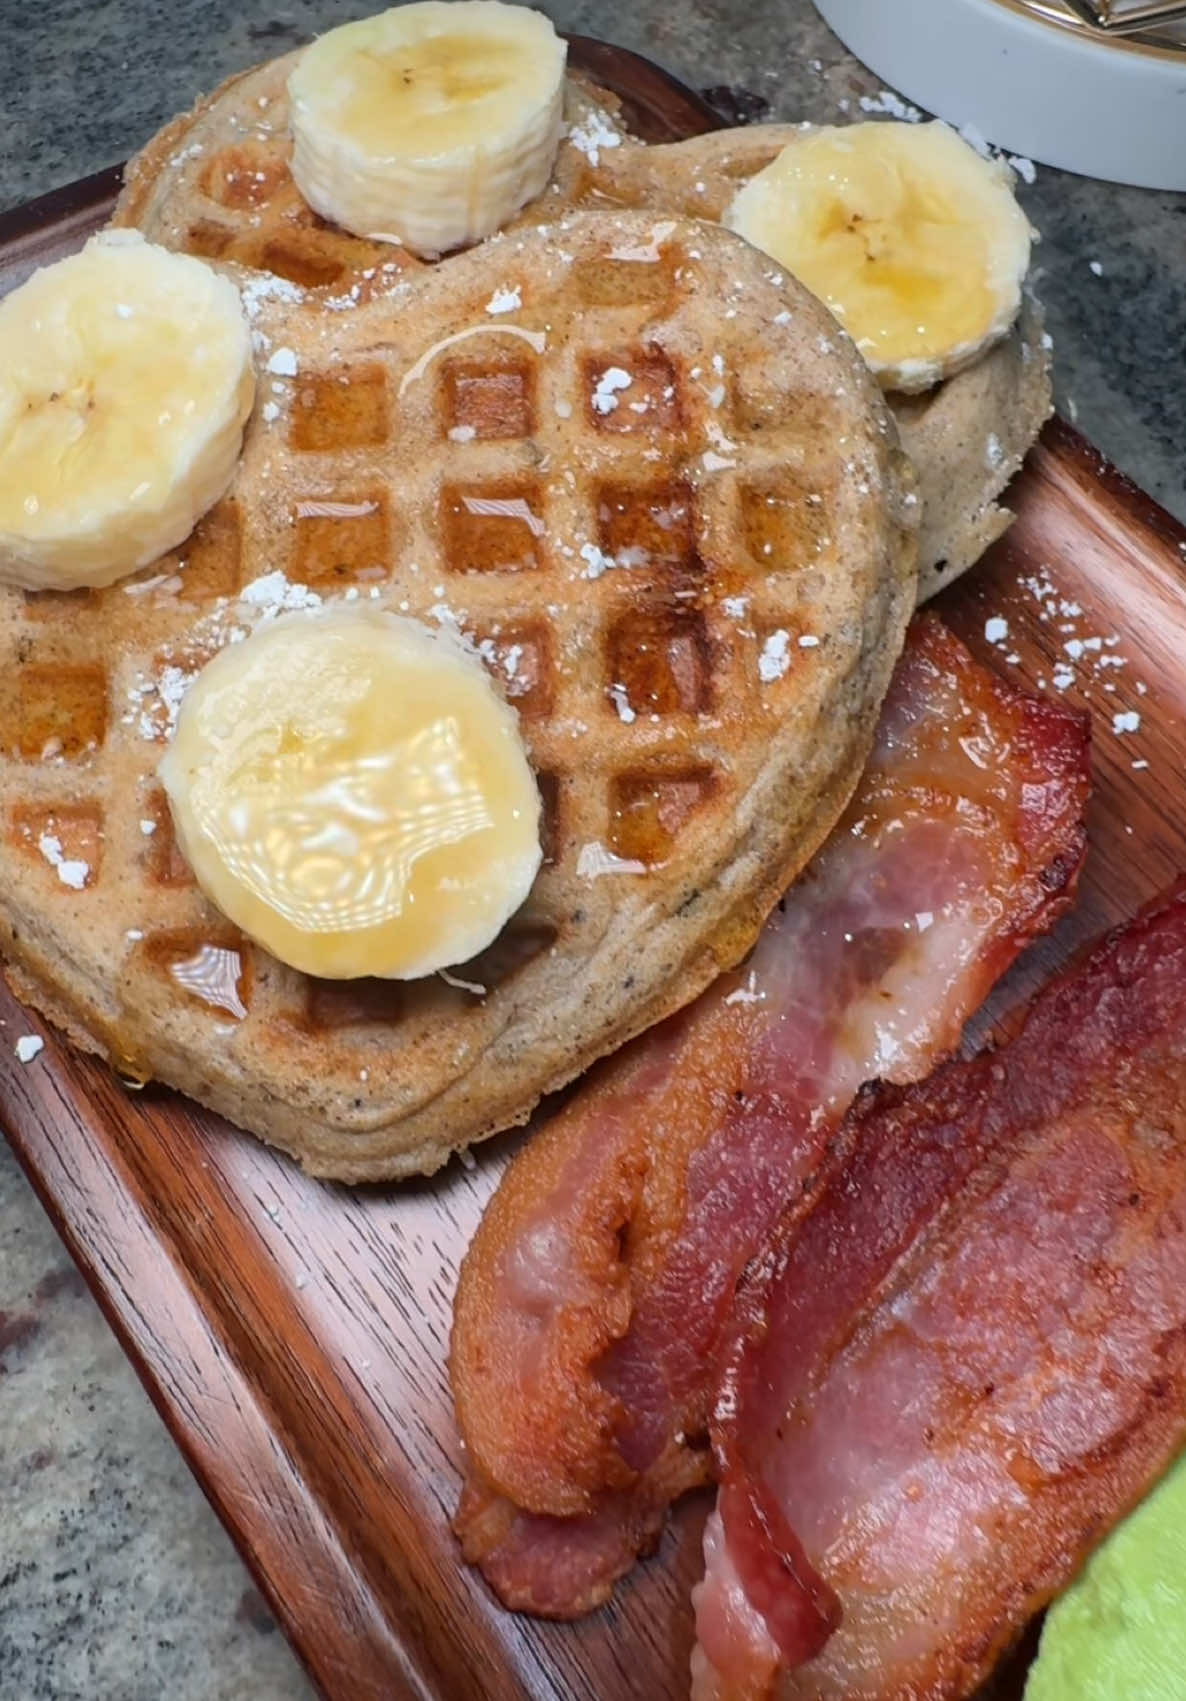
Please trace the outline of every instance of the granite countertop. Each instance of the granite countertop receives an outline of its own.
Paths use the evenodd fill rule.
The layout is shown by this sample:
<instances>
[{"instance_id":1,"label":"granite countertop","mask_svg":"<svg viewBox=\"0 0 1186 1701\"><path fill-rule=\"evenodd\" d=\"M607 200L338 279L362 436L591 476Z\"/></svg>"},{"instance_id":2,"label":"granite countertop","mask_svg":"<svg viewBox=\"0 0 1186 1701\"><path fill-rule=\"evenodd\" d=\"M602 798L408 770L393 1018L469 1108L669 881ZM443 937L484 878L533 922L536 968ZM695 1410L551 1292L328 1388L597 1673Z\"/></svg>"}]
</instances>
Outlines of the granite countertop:
<instances>
[{"instance_id":1,"label":"granite countertop","mask_svg":"<svg viewBox=\"0 0 1186 1701\"><path fill-rule=\"evenodd\" d=\"M5 1146L0 1140L0 1701L154 1701L163 1693L187 1701L296 1701L312 1692ZM6 14L0 41L0 207L13 205L127 155L170 117L230 72L301 43L315 30L376 8L366 0L173 0L47 0ZM1023 199L1043 237L1037 264L1055 347L1058 404L1119 465L1171 510L1186 520L1186 403L1181 354L1186 327L1186 197L1113 187L1042 169ZM801 0L551 0L544 7L563 27L611 39L650 55L695 86L729 85L751 113L832 122L880 90Z\"/></svg>"}]
</instances>

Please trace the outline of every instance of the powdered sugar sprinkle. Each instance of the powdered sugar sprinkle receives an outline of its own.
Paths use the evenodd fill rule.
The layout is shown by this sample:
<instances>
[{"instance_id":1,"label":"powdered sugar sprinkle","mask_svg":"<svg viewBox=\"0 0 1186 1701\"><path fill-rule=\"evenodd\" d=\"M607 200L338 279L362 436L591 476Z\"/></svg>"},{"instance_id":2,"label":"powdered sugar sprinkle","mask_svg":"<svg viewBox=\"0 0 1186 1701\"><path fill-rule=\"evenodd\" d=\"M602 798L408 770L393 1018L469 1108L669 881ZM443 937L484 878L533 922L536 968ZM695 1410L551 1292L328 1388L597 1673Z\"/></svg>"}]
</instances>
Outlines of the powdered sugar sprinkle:
<instances>
[{"instance_id":1,"label":"powdered sugar sprinkle","mask_svg":"<svg viewBox=\"0 0 1186 1701\"><path fill-rule=\"evenodd\" d=\"M496 289L485 308L487 315L495 316L518 310L522 307L520 288L514 287Z\"/></svg>"},{"instance_id":2,"label":"powdered sugar sprinkle","mask_svg":"<svg viewBox=\"0 0 1186 1701\"><path fill-rule=\"evenodd\" d=\"M608 121L603 114L597 111L591 111L576 124L569 127L567 140L595 166L599 165L601 149L611 149L621 146L622 136Z\"/></svg>"},{"instance_id":3,"label":"powdered sugar sprinkle","mask_svg":"<svg viewBox=\"0 0 1186 1701\"><path fill-rule=\"evenodd\" d=\"M85 860L65 858L60 838L49 833L39 836L38 847L45 860L54 868L61 883L74 890L83 890L91 873L89 865Z\"/></svg>"},{"instance_id":4,"label":"powdered sugar sprinkle","mask_svg":"<svg viewBox=\"0 0 1186 1701\"><path fill-rule=\"evenodd\" d=\"M604 416L616 410L618 403L618 393L628 388L633 382L632 375L619 367L611 367L605 370L597 382L592 395L592 405L596 412Z\"/></svg>"},{"instance_id":5,"label":"powdered sugar sprinkle","mask_svg":"<svg viewBox=\"0 0 1186 1701\"><path fill-rule=\"evenodd\" d=\"M782 677L787 672L789 665L789 636L786 630L780 628L769 634L764 643L758 662L759 677L763 683L770 683Z\"/></svg>"}]
</instances>

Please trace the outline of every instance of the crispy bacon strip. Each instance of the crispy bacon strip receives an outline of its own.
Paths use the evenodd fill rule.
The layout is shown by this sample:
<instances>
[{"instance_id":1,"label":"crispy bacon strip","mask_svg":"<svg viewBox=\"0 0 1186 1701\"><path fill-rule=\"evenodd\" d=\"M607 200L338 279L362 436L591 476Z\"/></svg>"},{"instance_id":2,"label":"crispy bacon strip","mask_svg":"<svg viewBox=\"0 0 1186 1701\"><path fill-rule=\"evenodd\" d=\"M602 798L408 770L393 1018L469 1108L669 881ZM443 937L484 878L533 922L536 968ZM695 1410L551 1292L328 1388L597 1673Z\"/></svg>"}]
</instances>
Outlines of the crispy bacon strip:
<instances>
[{"instance_id":1,"label":"crispy bacon strip","mask_svg":"<svg viewBox=\"0 0 1186 1701\"><path fill-rule=\"evenodd\" d=\"M670 1500L710 1474L706 1431L719 1338L737 1279L787 1200L806 1190L858 1086L873 1075L912 1080L957 1042L965 1020L1020 949L1066 907L1084 850L1082 815L1088 788L1087 733L1083 719L1008 686L983 669L932 616L916 621L884 710L874 754L851 808L811 868L771 918L749 961L684 1012L610 1059L514 1161L491 1202L463 1266L455 1309L450 1372L470 1473L456 1524L468 1559L478 1563L508 1606L566 1617L596 1606L659 1528Z\"/></svg>"},{"instance_id":2,"label":"crispy bacon strip","mask_svg":"<svg viewBox=\"0 0 1186 1701\"><path fill-rule=\"evenodd\" d=\"M696 1592L695 1701L939 1701L971 1694L1033 1613L1068 1581L1090 1548L1137 1501L1186 1441L1186 879L1037 998L1019 1035L1003 1049L945 1065L923 1083L869 1089L849 1115L812 1208L790 1215L742 1283L713 1432L723 1486L706 1535L707 1576Z\"/></svg>"}]
</instances>

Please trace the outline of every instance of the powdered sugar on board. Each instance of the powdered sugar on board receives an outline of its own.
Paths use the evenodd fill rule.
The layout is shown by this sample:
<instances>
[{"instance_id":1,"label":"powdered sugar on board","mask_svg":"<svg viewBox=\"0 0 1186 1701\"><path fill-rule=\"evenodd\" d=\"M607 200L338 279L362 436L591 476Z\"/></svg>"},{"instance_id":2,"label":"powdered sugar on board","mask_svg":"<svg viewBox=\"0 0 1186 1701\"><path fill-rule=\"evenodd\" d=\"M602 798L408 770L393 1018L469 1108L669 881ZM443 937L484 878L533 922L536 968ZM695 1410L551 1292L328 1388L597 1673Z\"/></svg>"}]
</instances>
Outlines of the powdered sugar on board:
<instances>
[{"instance_id":1,"label":"powdered sugar on board","mask_svg":"<svg viewBox=\"0 0 1186 1701\"><path fill-rule=\"evenodd\" d=\"M1141 736L1146 730L1150 685L1135 672L1142 659L1129 652L1120 630L1109 630L1107 617L1093 612L1059 583L1057 563L1041 561L1019 569L1013 587L1000 584L1010 614L995 611L988 596L982 634L1008 668L1024 665L1018 647L1036 617L1039 629L1039 655L1035 667L1032 655L1026 671L1034 690L1053 698L1069 696L1090 714L1097 746L1112 745L1130 771L1141 774L1151 767L1149 755L1142 748Z\"/></svg>"}]
</instances>

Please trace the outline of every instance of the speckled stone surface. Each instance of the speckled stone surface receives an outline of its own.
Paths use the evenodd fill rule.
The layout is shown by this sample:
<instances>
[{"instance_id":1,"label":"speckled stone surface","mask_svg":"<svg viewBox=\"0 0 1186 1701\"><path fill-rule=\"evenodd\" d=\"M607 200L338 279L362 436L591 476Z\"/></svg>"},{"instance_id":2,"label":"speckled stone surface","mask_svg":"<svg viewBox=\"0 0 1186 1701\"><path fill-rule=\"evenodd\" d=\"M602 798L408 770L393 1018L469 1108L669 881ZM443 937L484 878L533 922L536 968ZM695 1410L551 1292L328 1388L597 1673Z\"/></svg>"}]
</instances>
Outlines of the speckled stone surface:
<instances>
[{"instance_id":1,"label":"speckled stone surface","mask_svg":"<svg viewBox=\"0 0 1186 1701\"><path fill-rule=\"evenodd\" d=\"M313 1693L293 1655L4 1144L0 1140L0 1701L306 1701Z\"/></svg>"},{"instance_id":2,"label":"speckled stone surface","mask_svg":"<svg viewBox=\"0 0 1186 1701\"><path fill-rule=\"evenodd\" d=\"M0 1141L0 1701L303 1701L310 1688L5 1147ZM44 0L36 6L4 6L0 38L0 206L12 205L127 155L173 114L232 71L300 43L315 30L376 8L367 1L298 0L282 5L259 0ZM1186 197L1121 189L1042 170L1023 198L1044 238L1039 254L1041 289L1055 341L1059 404L1106 453L1168 507L1186 519ZM696 86L730 85L771 117L834 121L879 91L878 81L853 62L803 0L567 0L544 7L566 28L600 35L648 54Z\"/></svg>"}]
</instances>

